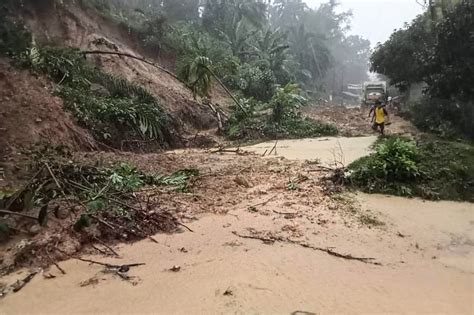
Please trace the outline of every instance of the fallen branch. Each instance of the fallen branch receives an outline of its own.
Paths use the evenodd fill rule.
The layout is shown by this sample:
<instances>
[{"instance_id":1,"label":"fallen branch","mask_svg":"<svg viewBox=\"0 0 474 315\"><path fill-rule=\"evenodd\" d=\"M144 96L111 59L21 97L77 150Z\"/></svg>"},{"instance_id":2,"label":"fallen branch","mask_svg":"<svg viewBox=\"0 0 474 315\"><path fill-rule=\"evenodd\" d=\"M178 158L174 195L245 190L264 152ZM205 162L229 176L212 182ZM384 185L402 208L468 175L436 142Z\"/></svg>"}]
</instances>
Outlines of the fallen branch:
<instances>
[{"instance_id":1,"label":"fallen branch","mask_svg":"<svg viewBox=\"0 0 474 315\"><path fill-rule=\"evenodd\" d=\"M74 259L92 264L100 265L106 267L110 269L114 269L127 270L132 267L142 266L146 264L144 263L135 263L119 265L112 264L100 262L98 261L77 257L71 256L73 255L68 254L61 250L57 248L56 249L56 250L72 259Z\"/></svg>"},{"instance_id":2,"label":"fallen branch","mask_svg":"<svg viewBox=\"0 0 474 315\"><path fill-rule=\"evenodd\" d=\"M356 257L349 254L342 254L335 251L329 248L324 248L318 247L305 243L292 240L288 238L267 238L256 236L244 235L240 234L235 231L231 232L237 236L243 238L260 240L267 244L277 242L290 243L296 245L298 245L302 247L324 252L330 255L348 260L353 260L362 262L368 264L381 265L381 263L373 262L374 258L360 257Z\"/></svg>"}]
</instances>

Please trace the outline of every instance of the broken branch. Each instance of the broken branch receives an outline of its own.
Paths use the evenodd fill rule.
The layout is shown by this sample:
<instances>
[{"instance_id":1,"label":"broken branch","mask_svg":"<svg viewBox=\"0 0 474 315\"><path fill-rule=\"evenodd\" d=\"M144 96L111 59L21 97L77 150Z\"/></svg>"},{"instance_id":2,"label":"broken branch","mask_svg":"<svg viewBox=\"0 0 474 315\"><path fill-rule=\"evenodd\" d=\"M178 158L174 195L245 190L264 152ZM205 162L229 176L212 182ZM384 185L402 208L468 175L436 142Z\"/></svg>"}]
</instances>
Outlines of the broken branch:
<instances>
[{"instance_id":1,"label":"broken branch","mask_svg":"<svg viewBox=\"0 0 474 315\"><path fill-rule=\"evenodd\" d=\"M267 244L278 242L289 243L301 246L302 247L324 252L330 255L348 260L353 260L362 262L367 264L382 265L380 263L372 261L376 258L360 257L356 257L349 254L342 254L335 251L329 248L324 248L318 247L305 243L292 240L288 238L266 238L258 236L243 235L233 231L232 233L237 236L243 238L260 240Z\"/></svg>"}]
</instances>

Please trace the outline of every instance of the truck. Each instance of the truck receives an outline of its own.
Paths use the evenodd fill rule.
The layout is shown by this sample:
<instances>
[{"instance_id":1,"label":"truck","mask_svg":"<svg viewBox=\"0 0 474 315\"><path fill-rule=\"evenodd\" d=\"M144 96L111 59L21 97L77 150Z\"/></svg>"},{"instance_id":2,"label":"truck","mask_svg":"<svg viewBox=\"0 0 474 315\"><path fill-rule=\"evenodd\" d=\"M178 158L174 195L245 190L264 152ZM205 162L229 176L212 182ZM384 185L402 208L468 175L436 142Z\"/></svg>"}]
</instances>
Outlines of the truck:
<instances>
[{"instance_id":1,"label":"truck","mask_svg":"<svg viewBox=\"0 0 474 315\"><path fill-rule=\"evenodd\" d=\"M387 92L387 83L384 81L373 82L366 82L363 84L362 97L362 107L368 107L372 105L377 101L386 102L388 97Z\"/></svg>"}]
</instances>

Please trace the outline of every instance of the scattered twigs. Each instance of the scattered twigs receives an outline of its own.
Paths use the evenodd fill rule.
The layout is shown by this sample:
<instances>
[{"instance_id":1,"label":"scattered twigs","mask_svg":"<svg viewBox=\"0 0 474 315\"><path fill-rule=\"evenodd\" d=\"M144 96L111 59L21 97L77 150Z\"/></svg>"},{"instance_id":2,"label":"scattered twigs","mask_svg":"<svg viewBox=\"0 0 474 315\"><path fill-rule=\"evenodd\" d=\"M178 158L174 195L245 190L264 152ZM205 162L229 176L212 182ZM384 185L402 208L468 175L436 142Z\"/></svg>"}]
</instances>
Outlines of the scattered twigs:
<instances>
[{"instance_id":1,"label":"scattered twigs","mask_svg":"<svg viewBox=\"0 0 474 315\"><path fill-rule=\"evenodd\" d=\"M23 194L34 181L43 170L43 167L40 167L39 169L29 181L23 186L21 190L17 191L14 196L5 206L6 209L9 209L12 204Z\"/></svg>"},{"instance_id":2,"label":"scattered twigs","mask_svg":"<svg viewBox=\"0 0 474 315\"><path fill-rule=\"evenodd\" d=\"M67 197L63 189L58 180L51 169L51 168L48 163L45 163L45 165L47 169L54 181L56 185L59 189L64 198L67 200Z\"/></svg>"},{"instance_id":3,"label":"scattered twigs","mask_svg":"<svg viewBox=\"0 0 474 315\"><path fill-rule=\"evenodd\" d=\"M194 231L190 228L184 224L180 222L176 221L176 224L185 228L189 231L194 233Z\"/></svg>"},{"instance_id":4,"label":"scattered twigs","mask_svg":"<svg viewBox=\"0 0 474 315\"><path fill-rule=\"evenodd\" d=\"M111 264L84 258L76 257L72 256L57 248L56 249L56 250L65 255L73 259L92 264L100 265L110 269L118 269L121 271L128 271L129 268L141 266L145 265L145 263L135 263L119 265Z\"/></svg>"},{"instance_id":5,"label":"scattered twigs","mask_svg":"<svg viewBox=\"0 0 474 315\"><path fill-rule=\"evenodd\" d=\"M275 195L271 197L270 198L263 202L258 203L250 206L251 207L263 206L267 204L279 195Z\"/></svg>"},{"instance_id":6,"label":"scattered twigs","mask_svg":"<svg viewBox=\"0 0 474 315\"><path fill-rule=\"evenodd\" d=\"M91 243L91 247L103 255L108 256L108 253L105 251L92 244Z\"/></svg>"},{"instance_id":7,"label":"scattered twigs","mask_svg":"<svg viewBox=\"0 0 474 315\"><path fill-rule=\"evenodd\" d=\"M111 247L104 242L99 239L100 238L94 237L95 242L96 241L106 248L117 257L120 257L120 255Z\"/></svg>"},{"instance_id":8,"label":"scattered twigs","mask_svg":"<svg viewBox=\"0 0 474 315\"><path fill-rule=\"evenodd\" d=\"M276 140L275 144L271 150L268 154L269 156L273 153L271 152L275 152L275 155L277 155L277 148L278 140Z\"/></svg>"},{"instance_id":9,"label":"scattered twigs","mask_svg":"<svg viewBox=\"0 0 474 315\"><path fill-rule=\"evenodd\" d=\"M52 260L52 264L64 275L66 274L66 272L63 268L59 266L59 264L53 261Z\"/></svg>"},{"instance_id":10,"label":"scattered twigs","mask_svg":"<svg viewBox=\"0 0 474 315\"><path fill-rule=\"evenodd\" d=\"M240 234L235 231L231 232L237 236L243 238L261 240L266 244L270 244L276 242L290 243L293 244L298 245L302 247L324 252L330 255L348 260L353 260L362 262L368 264L380 265L382 263L374 262L375 258L361 257L356 257L349 254L342 254L335 251L329 248L323 248L314 246L306 243L293 240L288 238L274 237L269 238L265 237L256 236L248 235L244 235Z\"/></svg>"}]
</instances>

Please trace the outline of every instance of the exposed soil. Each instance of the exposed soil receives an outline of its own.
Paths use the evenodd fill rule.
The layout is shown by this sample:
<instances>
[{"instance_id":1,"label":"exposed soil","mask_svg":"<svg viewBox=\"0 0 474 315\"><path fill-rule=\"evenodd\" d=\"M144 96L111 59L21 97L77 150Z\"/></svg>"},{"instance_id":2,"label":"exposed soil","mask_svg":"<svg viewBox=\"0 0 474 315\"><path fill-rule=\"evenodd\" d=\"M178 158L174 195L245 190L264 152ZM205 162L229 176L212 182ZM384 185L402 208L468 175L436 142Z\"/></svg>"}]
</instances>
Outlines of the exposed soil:
<instances>
[{"instance_id":1,"label":"exposed soil","mask_svg":"<svg viewBox=\"0 0 474 315\"><path fill-rule=\"evenodd\" d=\"M474 206L468 203L434 202L373 195L325 194L323 188L329 173L318 165L276 157L264 158L258 155L213 153L202 151L185 150L159 154L81 154L78 158L87 161L129 161L150 172L161 173L188 167L196 167L202 172L188 194L150 190L160 201L159 205L172 212L194 232L184 230L179 234L160 234L153 236L158 244L149 240L115 247L122 259L99 256L82 257L112 264L147 263L130 269L127 281L102 267L74 260L59 263L66 272L65 276L54 266L39 274L18 293L11 293L2 301L4 313L68 312L83 313L141 313L152 312L177 314L194 313L291 313L297 311L316 313L446 313L469 314L473 312L474 281L472 260L474 256ZM26 271L3 278L1 282L8 284L26 276ZM332 253L339 254L346 258L335 257Z\"/></svg>"},{"instance_id":2,"label":"exposed soil","mask_svg":"<svg viewBox=\"0 0 474 315\"><path fill-rule=\"evenodd\" d=\"M52 96L52 86L44 78L32 76L30 72L13 68L6 59L0 58L0 162L0 176L2 168L4 174L0 178L0 188L6 183L16 179L22 165L17 162L23 158L16 153L19 149L41 144L58 145L65 145L77 150L94 149L96 145L92 137L87 131L77 126L72 116L64 111L62 102L59 98Z\"/></svg>"},{"instance_id":3,"label":"exposed soil","mask_svg":"<svg viewBox=\"0 0 474 315\"><path fill-rule=\"evenodd\" d=\"M304 108L305 114L314 119L332 123L336 125L342 136L351 137L368 136L376 134L374 133L371 128L370 118L368 118L368 110L361 109L358 107L353 107L351 108L334 105L335 106L312 106ZM386 133L394 135L408 135L418 133L417 129L409 122L398 116L396 112L394 113L389 112L391 125L386 126Z\"/></svg>"},{"instance_id":4,"label":"exposed soil","mask_svg":"<svg viewBox=\"0 0 474 315\"><path fill-rule=\"evenodd\" d=\"M85 50L99 50L115 52L119 51L137 56L143 56L144 52L137 43L133 35L124 31L123 27L115 24L96 14L80 7L76 4L66 3L59 5L54 1L48 0L37 4L25 6L28 10L21 12L27 25L36 36L40 42L51 43L57 43ZM186 146L196 146L191 141L199 130L206 130L217 127L217 121L210 108L195 100L190 90L172 76L151 66L130 58L104 55L87 57L97 66L108 72L140 84L146 88L161 101L161 104L165 110L173 119L174 147ZM156 63L164 65L170 64L162 58L157 58ZM215 95L220 96L222 92L216 91ZM222 103L222 96L218 99Z\"/></svg>"}]
</instances>

